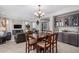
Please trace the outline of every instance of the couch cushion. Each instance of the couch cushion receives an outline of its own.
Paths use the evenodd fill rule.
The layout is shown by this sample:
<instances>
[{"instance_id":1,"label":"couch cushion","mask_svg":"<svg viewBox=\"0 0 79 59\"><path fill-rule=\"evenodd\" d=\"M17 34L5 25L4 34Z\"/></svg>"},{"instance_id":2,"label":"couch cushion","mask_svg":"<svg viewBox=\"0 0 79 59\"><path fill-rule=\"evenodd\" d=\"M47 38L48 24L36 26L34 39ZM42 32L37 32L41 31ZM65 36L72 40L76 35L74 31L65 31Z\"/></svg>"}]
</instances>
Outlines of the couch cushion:
<instances>
[{"instance_id":1,"label":"couch cushion","mask_svg":"<svg viewBox=\"0 0 79 59\"><path fill-rule=\"evenodd\" d=\"M4 32L0 32L0 36L3 36L4 34Z\"/></svg>"}]
</instances>

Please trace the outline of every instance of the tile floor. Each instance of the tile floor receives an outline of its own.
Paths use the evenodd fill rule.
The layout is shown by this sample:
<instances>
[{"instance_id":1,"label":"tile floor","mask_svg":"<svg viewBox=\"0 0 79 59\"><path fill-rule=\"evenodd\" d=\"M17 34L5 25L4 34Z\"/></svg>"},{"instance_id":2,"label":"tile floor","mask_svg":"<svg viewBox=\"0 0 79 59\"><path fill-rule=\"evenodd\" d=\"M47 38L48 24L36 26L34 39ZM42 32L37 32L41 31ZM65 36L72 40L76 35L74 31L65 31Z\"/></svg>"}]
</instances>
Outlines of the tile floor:
<instances>
[{"instance_id":1,"label":"tile floor","mask_svg":"<svg viewBox=\"0 0 79 59\"><path fill-rule=\"evenodd\" d=\"M25 53L25 43L26 42L17 44L13 41L8 41L4 44L0 45L0 53ZM59 42L58 43L58 53L79 53L79 47L77 47L67 44ZM31 53L35 53L35 51L31 51Z\"/></svg>"}]
</instances>

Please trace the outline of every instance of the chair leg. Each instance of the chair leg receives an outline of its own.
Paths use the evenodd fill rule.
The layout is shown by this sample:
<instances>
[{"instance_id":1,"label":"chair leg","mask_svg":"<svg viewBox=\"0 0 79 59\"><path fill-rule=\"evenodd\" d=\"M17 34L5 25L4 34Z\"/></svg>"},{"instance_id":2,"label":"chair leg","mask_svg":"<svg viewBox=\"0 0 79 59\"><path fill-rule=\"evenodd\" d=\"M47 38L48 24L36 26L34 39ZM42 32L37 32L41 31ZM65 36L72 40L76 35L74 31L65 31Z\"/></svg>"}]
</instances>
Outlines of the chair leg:
<instances>
[{"instance_id":1,"label":"chair leg","mask_svg":"<svg viewBox=\"0 0 79 59\"><path fill-rule=\"evenodd\" d=\"M43 48L43 53L45 53L44 49Z\"/></svg>"},{"instance_id":2,"label":"chair leg","mask_svg":"<svg viewBox=\"0 0 79 59\"><path fill-rule=\"evenodd\" d=\"M57 42L56 45L56 54L58 52L57 47Z\"/></svg>"},{"instance_id":3,"label":"chair leg","mask_svg":"<svg viewBox=\"0 0 79 59\"><path fill-rule=\"evenodd\" d=\"M54 53L54 45L52 43L52 53Z\"/></svg>"},{"instance_id":4,"label":"chair leg","mask_svg":"<svg viewBox=\"0 0 79 59\"><path fill-rule=\"evenodd\" d=\"M46 48L44 48L44 53L46 53Z\"/></svg>"},{"instance_id":5,"label":"chair leg","mask_svg":"<svg viewBox=\"0 0 79 59\"><path fill-rule=\"evenodd\" d=\"M51 44L50 46L50 54L51 52Z\"/></svg>"},{"instance_id":6,"label":"chair leg","mask_svg":"<svg viewBox=\"0 0 79 59\"><path fill-rule=\"evenodd\" d=\"M56 54L58 51L57 50L57 46L56 49Z\"/></svg>"},{"instance_id":7,"label":"chair leg","mask_svg":"<svg viewBox=\"0 0 79 59\"><path fill-rule=\"evenodd\" d=\"M28 54L29 52L29 44L28 46Z\"/></svg>"},{"instance_id":8,"label":"chair leg","mask_svg":"<svg viewBox=\"0 0 79 59\"><path fill-rule=\"evenodd\" d=\"M54 48L52 46L52 53L54 53Z\"/></svg>"},{"instance_id":9,"label":"chair leg","mask_svg":"<svg viewBox=\"0 0 79 59\"><path fill-rule=\"evenodd\" d=\"M37 52L38 54L38 46L36 50Z\"/></svg>"},{"instance_id":10,"label":"chair leg","mask_svg":"<svg viewBox=\"0 0 79 59\"><path fill-rule=\"evenodd\" d=\"M29 52L29 46L28 48L28 54Z\"/></svg>"},{"instance_id":11,"label":"chair leg","mask_svg":"<svg viewBox=\"0 0 79 59\"><path fill-rule=\"evenodd\" d=\"M42 50L41 49L40 47L40 54Z\"/></svg>"},{"instance_id":12,"label":"chair leg","mask_svg":"<svg viewBox=\"0 0 79 59\"><path fill-rule=\"evenodd\" d=\"M27 41L26 43L26 54L27 52Z\"/></svg>"},{"instance_id":13,"label":"chair leg","mask_svg":"<svg viewBox=\"0 0 79 59\"><path fill-rule=\"evenodd\" d=\"M36 47L36 44L33 45L33 51Z\"/></svg>"}]
</instances>

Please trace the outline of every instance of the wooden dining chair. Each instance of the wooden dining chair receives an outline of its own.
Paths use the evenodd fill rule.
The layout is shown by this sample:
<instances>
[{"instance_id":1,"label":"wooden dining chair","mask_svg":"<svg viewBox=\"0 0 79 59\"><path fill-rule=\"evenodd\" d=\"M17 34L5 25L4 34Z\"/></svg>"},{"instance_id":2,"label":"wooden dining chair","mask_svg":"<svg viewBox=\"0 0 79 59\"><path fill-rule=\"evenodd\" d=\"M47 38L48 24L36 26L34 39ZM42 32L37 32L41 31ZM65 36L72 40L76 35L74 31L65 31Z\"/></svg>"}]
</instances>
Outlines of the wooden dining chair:
<instances>
[{"instance_id":1,"label":"wooden dining chair","mask_svg":"<svg viewBox=\"0 0 79 59\"><path fill-rule=\"evenodd\" d=\"M51 51L51 36L49 35L50 36L46 36L38 38L38 40L42 40L38 42L37 43L37 53L40 52L44 51L42 52L46 53L46 52L49 48L50 53Z\"/></svg>"},{"instance_id":2,"label":"wooden dining chair","mask_svg":"<svg viewBox=\"0 0 79 59\"><path fill-rule=\"evenodd\" d=\"M52 50L51 48L52 52L54 52L54 47L56 50L55 49L56 53L58 52L57 47L57 43L58 33L54 33L52 34L51 35L51 46Z\"/></svg>"},{"instance_id":3,"label":"wooden dining chair","mask_svg":"<svg viewBox=\"0 0 79 59\"><path fill-rule=\"evenodd\" d=\"M25 51L29 53L30 51L35 49L35 47L37 40L33 35L34 34L30 31L28 31L26 37L27 40L26 45L26 50L28 51Z\"/></svg>"}]
</instances>

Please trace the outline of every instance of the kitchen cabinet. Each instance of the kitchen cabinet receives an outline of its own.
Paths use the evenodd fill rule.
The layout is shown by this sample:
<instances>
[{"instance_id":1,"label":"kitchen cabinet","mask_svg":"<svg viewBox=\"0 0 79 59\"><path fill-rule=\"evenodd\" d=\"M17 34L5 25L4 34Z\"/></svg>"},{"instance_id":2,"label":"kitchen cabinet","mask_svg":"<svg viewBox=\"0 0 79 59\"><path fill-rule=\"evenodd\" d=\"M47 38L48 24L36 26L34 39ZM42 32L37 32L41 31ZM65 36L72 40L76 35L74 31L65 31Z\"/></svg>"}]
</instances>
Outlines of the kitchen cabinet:
<instances>
[{"instance_id":1,"label":"kitchen cabinet","mask_svg":"<svg viewBox=\"0 0 79 59\"><path fill-rule=\"evenodd\" d=\"M54 22L55 22L54 26L57 27L63 27L67 26L72 27L78 27L79 25L79 13L72 12L75 14L70 13L57 16L54 17Z\"/></svg>"},{"instance_id":2,"label":"kitchen cabinet","mask_svg":"<svg viewBox=\"0 0 79 59\"><path fill-rule=\"evenodd\" d=\"M59 41L64 43L71 44L71 45L79 47L79 34L77 33L73 34L75 33L71 33L61 32L63 33L59 33L58 40Z\"/></svg>"},{"instance_id":3,"label":"kitchen cabinet","mask_svg":"<svg viewBox=\"0 0 79 59\"><path fill-rule=\"evenodd\" d=\"M70 34L69 37L69 43L73 45L78 46L78 41L77 43L78 37L77 39L77 34Z\"/></svg>"},{"instance_id":4,"label":"kitchen cabinet","mask_svg":"<svg viewBox=\"0 0 79 59\"><path fill-rule=\"evenodd\" d=\"M69 34L65 33L63 33L62 38L62 42L67 43L69 43Z\"/></svg>"},{"instance_id":5,"label":"kitchen cabinet","mask_svg":"<svg viewBox=\"0 0 79 59\"><path fill-rule=\"evenodd\" d=\"M63 33L58 33L58 41L62 42L62 37Z\"/></svg>"}]
</instances>

